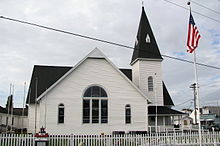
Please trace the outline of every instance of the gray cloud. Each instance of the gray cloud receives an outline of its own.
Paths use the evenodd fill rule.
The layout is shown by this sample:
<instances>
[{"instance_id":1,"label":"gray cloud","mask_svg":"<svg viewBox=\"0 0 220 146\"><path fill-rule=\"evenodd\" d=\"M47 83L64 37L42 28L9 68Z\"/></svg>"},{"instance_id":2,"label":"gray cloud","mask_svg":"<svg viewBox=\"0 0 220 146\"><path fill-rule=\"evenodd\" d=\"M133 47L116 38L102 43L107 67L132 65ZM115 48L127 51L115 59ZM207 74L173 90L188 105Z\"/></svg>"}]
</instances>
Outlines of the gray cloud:
<instances>
[{"instance_id":1,"label":"gray cloud","mask_svg":"<svg viewBox=\"0 0 220 146\"><path fill-rule=\"evenodd\" d=\"M25 81L29 83L34 64L55 65L66 65L71 66L75 64L91 50L96 47L100 48L117 66L128 68L129 66L132 50L92 41L68 35L8 21L0 19L0 64L1 68L0 77L0 105L3 105L9 91L9 83L15 83L15 105L21 106L23 95L23 85ZM96 37L132 46L134 45L136 35L141 11L141 1L109 0L98 0L94 1L90 0L69 0L63 1L55 0L51 1L39 0L31 0L23 2L16 0L12 1L2 0L0 8L0 15L7 16L44 25L82 34ZM186 39L189 15L187 11L170 4L162 0L151 0L145 2L145 8L150 22L162 54L170 55L192 60L192 55L186 53ZM163 65L163 73L164 79L175 103L178 104L192 98L192 92L189 88L190 84L194 82L193 65L166 58L164 58ZM194 13L194 18L202 36L198 50L198 61L204 63L216 66L220 66L219 55L219 43L212 43L218 39L216 36L220 34L219 29L220 25L216 22L210 20ZM220 79L218 70L203 67L199 67L198 72L201 85L201 99L206 102L208 96L216 99L219 93L219 86ZM216 19L218 15L192 4L193 9ZM213 0L212 3L203 1L204 4L211 8L218 10L220 6L219 0ZM186 6L186 0L177 2L181 5ZM177 55L182 53L182 57Z\"/></svg>"}]
</instances>

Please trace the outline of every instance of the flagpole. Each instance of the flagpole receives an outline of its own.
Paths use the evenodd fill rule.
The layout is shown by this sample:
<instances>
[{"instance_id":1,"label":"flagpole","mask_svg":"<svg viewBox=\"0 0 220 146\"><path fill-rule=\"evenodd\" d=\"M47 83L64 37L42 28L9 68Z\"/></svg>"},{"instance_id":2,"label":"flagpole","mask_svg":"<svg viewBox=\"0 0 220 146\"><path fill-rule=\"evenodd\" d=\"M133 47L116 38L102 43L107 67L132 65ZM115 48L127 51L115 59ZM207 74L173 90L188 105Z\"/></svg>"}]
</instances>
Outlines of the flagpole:
<instances>
[{"instance_id":1,"label":"flagpole","mask_svg":"<svg viewBox=\"0 0 220 146\"><path fill-rule=\"evenodd\" d=\"M24 82L24 94L23 101L22 114L22 127L21 132L23 135L24 130L23 132L24 128L24 114L25 102L26 88L26 82Z\"/></svg>"},{"instance_id":2,"label":"flagpole","mask_svg":"<svg viewBox=\"0 0 220 146\"><path fill-rule=\"evenodd\" d=\"M202 142L201 131L201 127L200 114L200 110L199 95L199 91L198 87L199 89L198 82L198 76L197 71L196 56L196 51L195 49L193 53L194 63L194 70L195 80L196 86L195 84L196 88L196 110L198 110L198 117L199 131L199 142L200 146L202 146Z\"/></svg>"},{"instance_id":3,"label":"flagpole","mask_svg":"<svg viewBox=\"0 0 220 146\"><path fill-rule=\"evenodd\" d=\"M189 0L188 3L187 3L189 7L190 13L189 26L187 42L188 50L186 50L190 53L194 52L193 53L194 67L195 83L196 93L195 92L196 101L195 99L196 103L196 108L195 113L197 109L198 111L198 120L199 132L198 130L199 134L199 145L202 146L202 142L201 129L200 112L199 100L198 77L197 71L196 54L196 50L195 50L198 46L198 42L200 38L200 35L196 26L195 27L195 23L191 13L191 9L190 2Z\"/></svg>"}]
</instances>

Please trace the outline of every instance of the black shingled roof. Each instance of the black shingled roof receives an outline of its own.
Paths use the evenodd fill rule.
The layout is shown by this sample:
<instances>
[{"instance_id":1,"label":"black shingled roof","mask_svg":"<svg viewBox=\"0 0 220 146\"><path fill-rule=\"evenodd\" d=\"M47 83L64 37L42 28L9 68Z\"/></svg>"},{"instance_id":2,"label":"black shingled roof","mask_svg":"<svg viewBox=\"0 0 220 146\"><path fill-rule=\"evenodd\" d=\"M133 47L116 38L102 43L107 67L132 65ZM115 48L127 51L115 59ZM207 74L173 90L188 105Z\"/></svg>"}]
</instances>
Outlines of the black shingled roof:
<instances>
[{"instance_id":1,"label":"black shingled roof","mask_svg":"<svg viewBox=\"0 0 220 146\"><path fill-rule=\"evenodd\" d=\"M52 85L59 79L67 72L73 67L54 66L43 66L35 65L33 71L30 84L28 93L26 102L27 104L31 103L35 103L36 85L36 78L37 80L37 97L38 97L46 90Z\"/></svg>"},{"instance_id":2,"label":"black shingled roof","mask_svg":"<svg viewBox=\"0 0 220 146\"><path fill-rule=\"evenodd\" d=\"M174 104L170 95L168 91L164 82L163 83L163 91L164 101L164 105L169 106L174 106Z\"/></svg>"},{"instance_id":3,"label":"black shingled roof","mask_svg":"<svg viewBox=\"0 0 220 146\"><path fill-rule=\"evenodd\" d=\"M130 79L132 82L132 70L130 69L120 69L120 71L126 75L128 79Z\"/></svg>"},{"instance_id":4,"label":"black shingled roof","mask_svg":"<svg viewBox=\"0 0 220 146\"><path fill-rule=\"evenodd\" d=\"M23 108L13 108L13 115L17 115L21 116L22 114ZM8 111L9 110L0 106L0 113L8 114ZM24 108L24 116L27 116L28 114L28 108ZM11 110L10 113L9 114L11 114Z\"/></svg>"},{"instance_id":5,"label":"black shingled roof","mask_svg":"<svg viewBox=\"0 0 220 146\"><path fill-rule=\"evenodd\" d=\"M32 75L31 82L29 88L29 90L26 102L27 104L31 103L35 103L36 79L36 77L38 81L37 92L38 97L59 79L73 67L52 66L43 66L35 65L34 68ZM168 92L164 83L163 82L164 100L164 105L174 106L172 105L174 105L172 100ZM128 78L132 81L132 70L130 69L120 69L127 77ZM30 101L29 99L30 96Z\"/></svg>"},{"instance_id":6,"label":"black shingled roof","mask_svg":"<svg viewBox=\"0 0 220 146\"><path fill-rule=\"evenodd\" d=\"M144 7L142 7L142 11L141 18L139 23L139 27L137 35L137 40L135 44L134 50L131 62L132 63L138 58L142 58L159 59L163 59L161 55L157 44L149 22L145 12ZM150 39L150 43L148 43L146 42L146 38L147 34L149 35Z\"/></svg>"},{"instance_id":7,"label":"black shingled roof","mask_svg":"<svg viewBox=\"0 0 220 146\"><path fill-rule=\"evenodd\" d=\"M7 112L6 108L4 108L0 106L0 113L7 113Z\"/></svg>"},{"instance_id":8,"label":"black shingled roof","mask_svg":"<svg viewBox=\"0 0 220 146\"><path fill-rule=\"evenodd\" d=\"M157 114L160 115L184 115L185 113L180 112L165 106L157 106ZM148 109L148 114L151 115L156 115L156 106L149 106Z\"/></svg>"}]
</instances>

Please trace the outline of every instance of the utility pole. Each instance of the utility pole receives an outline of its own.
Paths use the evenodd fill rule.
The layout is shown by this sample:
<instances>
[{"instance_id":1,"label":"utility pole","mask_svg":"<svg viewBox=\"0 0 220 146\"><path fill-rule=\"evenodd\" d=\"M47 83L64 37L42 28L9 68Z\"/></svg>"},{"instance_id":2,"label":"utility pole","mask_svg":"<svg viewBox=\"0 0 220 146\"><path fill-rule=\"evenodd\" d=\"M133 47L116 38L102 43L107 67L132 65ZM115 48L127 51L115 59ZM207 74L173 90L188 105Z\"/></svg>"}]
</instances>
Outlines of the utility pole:
<instances>
[{"instance_id":1,"label":"utility pole","mask_svg":"<svg viewBox=\"0 0 220 146\"><path fill-rule=\"evenodd\" d=\"M196 83L192 83L194 84L190 84L192 85L189 87L193 89L194 100L194 104L195 118L195 124L197 124L197 112L196 99Z\"/></svg>"}]
</instances>

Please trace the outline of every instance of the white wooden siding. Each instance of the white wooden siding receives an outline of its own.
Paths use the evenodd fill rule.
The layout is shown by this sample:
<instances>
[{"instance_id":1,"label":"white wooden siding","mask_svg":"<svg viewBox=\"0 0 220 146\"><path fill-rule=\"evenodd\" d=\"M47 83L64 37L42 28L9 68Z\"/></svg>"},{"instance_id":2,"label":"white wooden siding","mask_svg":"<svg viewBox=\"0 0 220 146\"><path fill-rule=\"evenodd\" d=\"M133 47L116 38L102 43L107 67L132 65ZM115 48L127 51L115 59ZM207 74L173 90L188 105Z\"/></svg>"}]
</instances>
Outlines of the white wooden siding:
<instances>
[{"instance_id":1,"label":"white wooden siding","mask_svg":"<svg viewBox=\"0 0 220 146\"><path fill-rule=\"evenodd\" d=\"M137 60L132 66L132 75L134 84L136 84L144 94L146 94L151 101L154 102L150 105L164 105L163 102L163 92L162 75L161 62L159 61L141 60ZM148 89L148 77L151 76L153 77L154 90L149 92ZM156 76L155 74L156 72ZM155 88L156 86L156 90Z\"/></svg>"},{"instance_id":2,"label":"white wooden siding","mask_svg":"<svg viewBox=\"0 0 220 146\"><path fill-rule=\"evenodd\" d=\"M28 111L28 128L27 132L30 133L34 133L35 127L35 105L33 104L29 104Z\"/></svg>"},{"instance_id":3,"label":"white wooden siding","mask_svg":"<svg viewBox=\"0 0 220 146\"><path fill-rule=\"evenodd\" d=\"M39 123L38 128L45 124L45 103L47 108L46 117L46 128L47 132L54 134L100 134L102 133L109 134L113 131L117 131L121 130L126 131L142 130L147 130L147 102L145 98L126 80L104 59L100 59L88 58L69 75L50 91L46 96L41 99L39 107L38 119ZM87 87L92 85L98 85L104 88L108 95L108 124L82 124L82 98L84 91ZM64 124L57 124L58 104L63 103L65 107L65 115ZM131 108L132 124L125 124L125 105L130 104Z\"/></svg>"}]
</instances>

